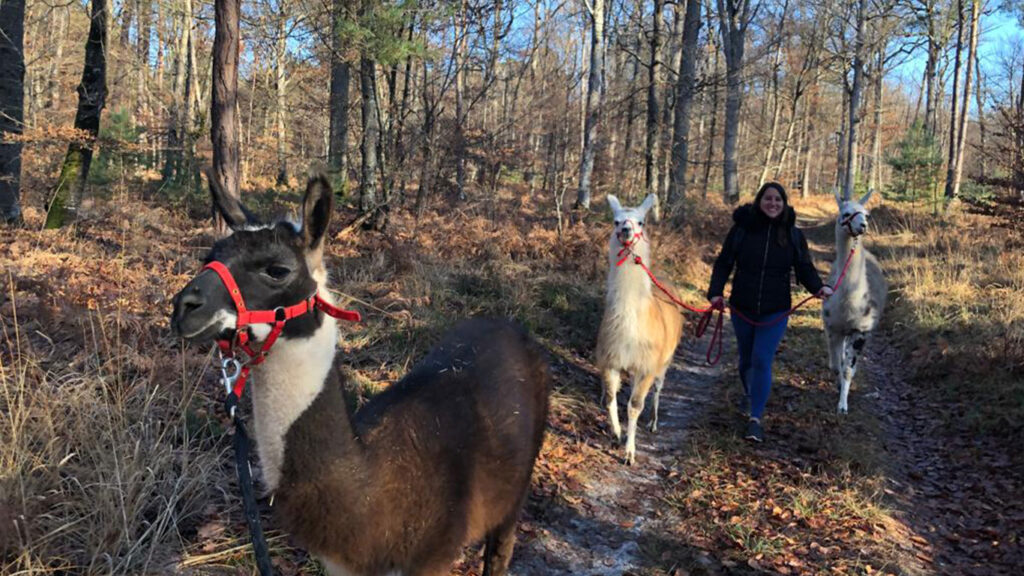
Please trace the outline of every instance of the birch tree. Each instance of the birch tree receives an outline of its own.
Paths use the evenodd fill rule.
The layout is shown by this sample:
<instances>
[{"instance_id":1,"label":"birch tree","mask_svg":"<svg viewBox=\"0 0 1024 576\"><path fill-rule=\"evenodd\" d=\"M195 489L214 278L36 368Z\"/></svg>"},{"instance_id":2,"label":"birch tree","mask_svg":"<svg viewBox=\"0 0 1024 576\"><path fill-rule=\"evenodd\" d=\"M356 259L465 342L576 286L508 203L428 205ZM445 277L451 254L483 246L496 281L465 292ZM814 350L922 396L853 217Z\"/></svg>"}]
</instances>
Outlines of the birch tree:
<instances>
[{"instance_id":1,"label":"birch tree","mask_svg":"<svg viewBox=\"0 0 1024 576\"><path fill-rule=\"evenodd\" d=\"M744 54L746 33L760 5L751 4L758 0L717 0L722 41L722 47L726 60L727 71L723 158L723 199L728 203L736 203L739 199L738 166L737 159L740 113L742 102Z\"/></svg>"},{"instance_id":2,"label":"birch tree","mask_svg":"<svg viewBox=\"0 0 1024 576\"><path fill-rule=\"evenodd\" d=\"M972 0L968 36L968 52L966 58L962 99L962 106L957 100L958 95L956 85L962 63L961 59L964 19L963 0L958 5L959 14L959 26L955 65L954 66L954 88L951 100L950 149L944 195L947 205L958 196L963 170L964 149L966 144L967 120L971 91L973 62L977 45L978 29L980 22L980 0Z\"/></svg>"},{"instance_id":3,"label":"birch tree","mask_svg":"<svg viewBox=\"0 0 1024 576\"><path fill-rule=\"evenodd\" d=\"M598 131L602 111L600 105L603 99L605 62L605 50L604 46L605 8L604 0L584 0L591 26L590 45L590 59L585 106L586 110L579 176L579 184L575 206L584 209L589 209L591 198L591 182L597 145Z\"/></svg>"}]
</instances>

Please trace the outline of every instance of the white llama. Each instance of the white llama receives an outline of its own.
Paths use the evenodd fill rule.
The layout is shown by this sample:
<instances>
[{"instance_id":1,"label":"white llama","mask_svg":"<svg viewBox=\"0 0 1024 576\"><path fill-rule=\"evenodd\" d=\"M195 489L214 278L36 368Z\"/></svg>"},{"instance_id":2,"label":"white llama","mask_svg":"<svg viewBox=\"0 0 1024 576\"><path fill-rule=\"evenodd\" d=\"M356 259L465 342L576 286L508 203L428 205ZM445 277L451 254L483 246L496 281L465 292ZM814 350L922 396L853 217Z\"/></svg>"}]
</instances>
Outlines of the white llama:
<instances>
[{"instance_id":1,"label":"white llama","mask_svg":"<svg viewBox=\"0 0 1024 576\"><path fill-rule=\"evenodd\" d=\"M834 192L840 212L835 225L836 258L832 265L829 284L834 286L852 250L853 254L841 284L836 288L834 294L823 303L822 311L829 356L829 368L836 371L839 395L837 410L841 414L847 413L849 388L856 369L857 360L864 347L867 337L879 324L887 299L887 284L877 259L862 246L861 237L868 229L868 212L865 207L874 190L870 190L859 202L843 197Z\"/></svg>"},{"instance_id":2,"label":"white llama","mask_svg":"<svg viewBox=\"0 0 1024 576\"><path fill-rule=\"evenodd\" d=\"M604 314L599 331L596 353L596 364L602 375L603 393L613 434L621 442L621 430L616 397L621 385L622 372L627 372L631 378L632 388L627 411L628 418L625 463L632 465L635 461L635 440L637 420L643 409L646 397L653 383L655 390L650 430L657 431L658 406L666 372L669 367L682 332L683 318L678 308L656 288L642 266L636 264L635 257L640 257L646 266L650 267L650 245L643 231L647 212L653 208L657 214L657 198L653 194L647 196L641 206L634 208L623 208L615 196L608 195L608 202L614 217L614 231L609 241L609 270Z\"/></svg>"}]
</instances>

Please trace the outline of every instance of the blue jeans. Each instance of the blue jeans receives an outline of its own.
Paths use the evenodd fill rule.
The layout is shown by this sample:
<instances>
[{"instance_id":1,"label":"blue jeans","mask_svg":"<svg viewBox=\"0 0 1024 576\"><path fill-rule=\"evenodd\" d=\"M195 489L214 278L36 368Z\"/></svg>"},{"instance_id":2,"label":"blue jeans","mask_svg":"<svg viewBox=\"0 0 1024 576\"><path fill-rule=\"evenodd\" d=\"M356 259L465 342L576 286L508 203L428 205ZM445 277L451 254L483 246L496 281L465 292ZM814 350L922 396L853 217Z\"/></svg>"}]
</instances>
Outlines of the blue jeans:
<instances>
[{"instance_id":1,"label":"blue jeans","mask_svg":"<svg viewBox=\"0 0 1024 576\"><path fill-rule=\"evenodd\" d=\"M772 383L772 365L776 352L786 330L788 317L770 326L757 327L752 325L734 313L731 317L738 344L739 372L745 392L750 400L751 417L761 419L767 403ZM750 319L757 322L769 322L775 320L786 312L760 315L746 314Z\"/></svg>"}]
</instances>

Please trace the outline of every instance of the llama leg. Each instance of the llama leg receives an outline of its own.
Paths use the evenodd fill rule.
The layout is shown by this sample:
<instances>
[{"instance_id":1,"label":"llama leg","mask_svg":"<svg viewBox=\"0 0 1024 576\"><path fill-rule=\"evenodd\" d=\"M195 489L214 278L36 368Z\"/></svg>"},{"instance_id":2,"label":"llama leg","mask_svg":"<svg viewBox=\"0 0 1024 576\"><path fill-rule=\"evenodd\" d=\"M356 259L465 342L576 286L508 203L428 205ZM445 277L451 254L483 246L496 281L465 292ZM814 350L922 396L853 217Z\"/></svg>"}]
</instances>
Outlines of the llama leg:
<instances>
[{"instance_id":1,"label":"llama leg","mask_svg":"<svg viewBox=\"0 0 1024 576\"><path fill-rule=\"evenodd\" d=\"M617 399L617 394L621 385L621 373L616 369L605 370L602 374L603 386L602 397L608 412L608 418L612 433L617 441L621 441L621 427L618 415Z\"/></svg>"},{"instance_id":2,"label":"llama leg","mask_svg":"<svg viewBox=\"0 0 1024 576\"><path fill-rule=\"evenodd\" d=\"M486 537L484 551L484 565L483 576L505 576L511 560L516 539L516 527L519 514L518 509L509 518L490 532Z\"/></svg>"},{"instance_id":3,"label":"llama leg","mask_svg":"<svg viewBox=\"0 0 1024 576\"><path fill-rule=\"evenodd\" d=\"M625 461L628 466L634 464L636 451L635 444L636 428L638 419L643 410L646 396L652 386L655 376L651 375L645 375L641 378L635 378L633 383L627 411L628 418L627 431L626 452Z\"/></svg>"},{"instance_id":4,"label":"llama leg","mask_svg":"<svg viewBox=\"0 0 1024 576\"><path fill-rule=\"evenodd\" d=\"M850 337L850 341L849 374L848 380L851 381L855 374L858 360L863 351L866 341L866 335L864 332L856 331Z\"/></svg>"},{"instance_id":5,"label":"llama leg","mask_svg":"<svg viewBox=\"0 0 1024 576\"><path fill-rule=\"evenodd\" d=\"M844 362L841 368L842 376L841 380L842 386L840 393L839 412L844 414L848 412L848 396L853 377L855 376L857 362L866 342L866 335L862 332L857 331L845 338L844 355Z\"/></svg>"},{"instance_id":6,"label":"llama leg","mask_svg":"<svg viewBox=\"0 0 1024 576\"><path fill-rule=\"evenodd\" d=\"M854 352L852 348L853 337L849 336L844 336L841 341L842 345L840 353L840 362L837 368L840 395L837 407L837 413L842 414L848 413L848 397L852 372L850 368L855 362Z\"/></svg>"},{"instance_id":7,"label":"llama leg","mask_svg":"<svg viewBox=\"0 0 1024 576\"><path fill-rule=\"evenodd\" d=\"M844 362L845 338L837 334L831 334L829 337L829 346L830 366L835 378L837 392L842 393L843 386L842 382L843 372L841 368ZM840 406L837 404L837 412L841 412Z\"/></svg>"},{"instance_id":8,"label":"llama leg","mask_svg":"<svg viewBox=\"0 0 1024 576\"><path fill-rule=\"evenodd\" d=\"M662 374L655 379L654 384L654 391L651 420L649 424L649 429L652 433L657 432L658 426L658 418L660 395L664 384L665 374Z\"/></svg>"}]
</instances>

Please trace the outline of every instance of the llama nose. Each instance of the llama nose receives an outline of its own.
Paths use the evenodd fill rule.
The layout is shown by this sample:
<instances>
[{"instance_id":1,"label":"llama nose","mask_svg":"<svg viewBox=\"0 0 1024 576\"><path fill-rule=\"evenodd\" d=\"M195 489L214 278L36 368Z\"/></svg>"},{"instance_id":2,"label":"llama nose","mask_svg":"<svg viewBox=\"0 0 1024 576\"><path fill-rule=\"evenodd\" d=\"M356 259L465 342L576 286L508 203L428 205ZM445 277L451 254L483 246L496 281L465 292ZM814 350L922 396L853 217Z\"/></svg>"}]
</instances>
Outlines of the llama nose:
<instances>
[{"instance_id":1,"label":"llama nose","mask_svg":"<svg viewBox=\"0 0 1024 576\"><path fill-rule=\"evenodd\" d=\"M193 286L183 291L180 295L177 303L178 315L179 318L187 317L190 313L202 307L205 303L205 298L202 294L197 286Z\"/></svg>"}]
</instances>

